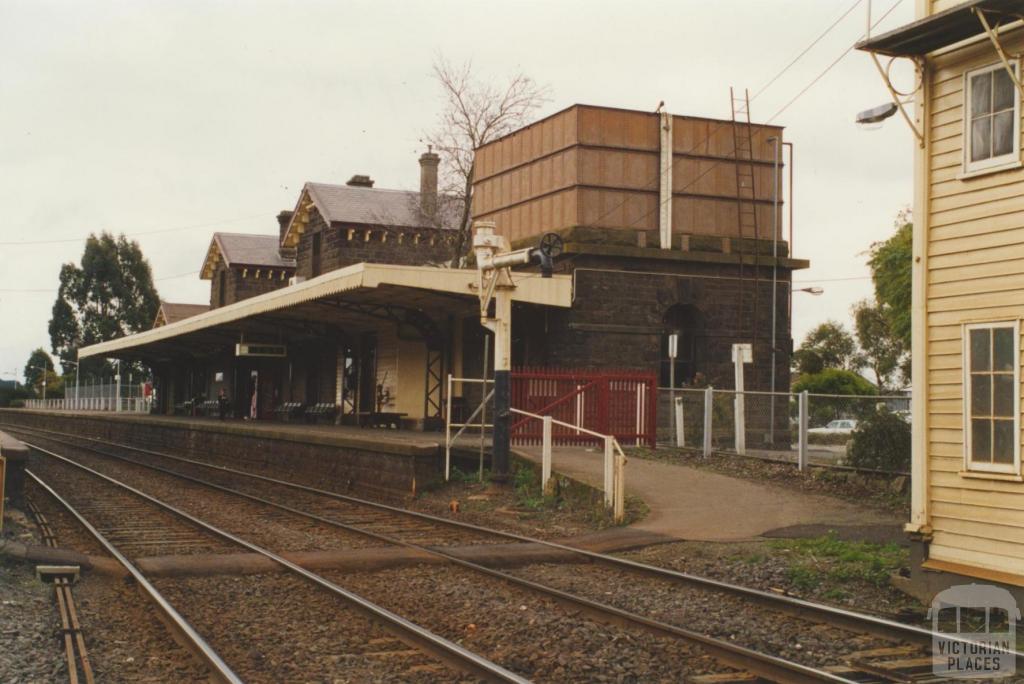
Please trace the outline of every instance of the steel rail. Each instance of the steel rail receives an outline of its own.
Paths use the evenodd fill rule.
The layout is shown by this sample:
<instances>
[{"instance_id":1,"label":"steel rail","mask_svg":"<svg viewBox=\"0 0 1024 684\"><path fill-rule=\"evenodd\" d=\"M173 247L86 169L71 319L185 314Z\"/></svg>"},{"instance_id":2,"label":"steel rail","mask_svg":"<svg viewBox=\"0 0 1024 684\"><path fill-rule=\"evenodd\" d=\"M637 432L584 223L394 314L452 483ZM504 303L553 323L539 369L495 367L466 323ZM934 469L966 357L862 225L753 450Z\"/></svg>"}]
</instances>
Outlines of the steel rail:
<instances>
[{"instance_id":1,"label":"steel rail","mask_svg":"<svg viewBox=\"0 0 1024 684\"><path fill-rule=\"evenodd\" d=\"M99 443L280 485L330 498L488 535L497 536L520 542L541 545L575 554L617 568L625 568L664 579L740 596L753 602L812 621L824 622L856 632L864 632L892 640L912 643L930 648L936 634L930 630L863 613L847 610L794 597L777 594L701 576L694 575L555 542L441 517L287 481L121 443L38 428L23 428L29 431L55 434ZM1012 651L1018 666L1024 666L1024 653ZM969 647L975 645L971 641L959 638L958 643ZM81 447L102 454L106 453L90 447ZM7 425L17 431L23 427ZM947 640L951 635L937 635ZM71 446L79 446L66 442L62 442Z\"/></svg>"},{"instance_id":2,"label":"steel rail","mask_svg":"<svg viewBox=\"0 0 1024 684\"><path fill-rule=\"evenodd\" d=\"M189 650L208 666L218 681L234 684L243 684L241 680L196 630L167 600L131 562L75 508L49 485L33 472L26 468L25 473L30 477L76 519L129 573L142 589L144 593L159 609L167 619L170 625L189 646Z\"/></svg>"},{"instance_id":3,"label":"steel rail","mask_svg":"<svg viewBox=\"0 0 1024 684\"><path fill-rule=\"evenodd\" d=\"M574 610L580 610L601 621L624 626L641 627L657 636L683 639L701 646L717 659L727 664L779 682L848 682L853 681L829 673L746 648L579 596L463 559L434 547L426 546L369 530L217 484L150 464L145 464L120 456L98 452L104 456L158 472L205 487L272 507L300 517L335 527L379 541L416 550L445 560L457 565L504 581L515 586L542 593Z\"/></svg>"},{"instance_id":4,"label":"steel rail","mask_svg":"<svg viewBox=\"0 0 1024 684\"><path fill-rule=\"evenodd\" d=\"M221 529L140 490L77 462L36 445L26 442L26 446L86 472L147 501L213 534L250 550L273 561L319 586L341 597L360 612L369 617L402 640L426 652L450 666L489 682L509 682L517 684L530 684L528 680L376 604L272 552L229 532Z\"/></svg>"}]
</instances>

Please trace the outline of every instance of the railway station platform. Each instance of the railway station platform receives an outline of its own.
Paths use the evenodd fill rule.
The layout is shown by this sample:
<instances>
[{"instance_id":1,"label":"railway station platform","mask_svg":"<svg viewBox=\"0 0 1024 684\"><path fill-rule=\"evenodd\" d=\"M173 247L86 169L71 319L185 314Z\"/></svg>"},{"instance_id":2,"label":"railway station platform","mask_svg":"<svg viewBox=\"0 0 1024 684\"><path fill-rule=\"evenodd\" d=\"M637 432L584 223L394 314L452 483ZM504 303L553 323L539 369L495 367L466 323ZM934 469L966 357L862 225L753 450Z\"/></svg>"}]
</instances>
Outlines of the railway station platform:
<instances>
[{"instance_id":1,"label":"railway station platform","mask_svg":"<svg viewBox=\"0 0 1024 684\"><path fill-rule=\"evenodd\" d=\"M437 433L345 426L235 420L126 413L86 413L65 411L18 409L0 409L0 425L34 427L113 441L149 449L190 453L196 458L267 474L275 474L341 492L359 491L392 498L412 497L418 489L437 482L443 471L443 436Z\"/></svg>"},{"instance_id":2,"label":"railway station platform","mask_svg":"<svg viewBox=\"0 0 1024 684\"><path fill-rule=\"evenodd\" d=\"M630 528L636 531L671 538L695 541L742 541L764 536L808 536L834 530L841 534L845 529L868 537L902 539L903 520L898 516L856 505L832 496L802 492L771 484L758 483L691 467L630 457L626 469L626 493L641 498L651 511L644 519ZM601 451L584 447L559 447L553 451L552 470L599 488L603 481L603 455ZM541 447L518 447L514 450L524 458L541 463Z\"/></svg>"}]
</instances>

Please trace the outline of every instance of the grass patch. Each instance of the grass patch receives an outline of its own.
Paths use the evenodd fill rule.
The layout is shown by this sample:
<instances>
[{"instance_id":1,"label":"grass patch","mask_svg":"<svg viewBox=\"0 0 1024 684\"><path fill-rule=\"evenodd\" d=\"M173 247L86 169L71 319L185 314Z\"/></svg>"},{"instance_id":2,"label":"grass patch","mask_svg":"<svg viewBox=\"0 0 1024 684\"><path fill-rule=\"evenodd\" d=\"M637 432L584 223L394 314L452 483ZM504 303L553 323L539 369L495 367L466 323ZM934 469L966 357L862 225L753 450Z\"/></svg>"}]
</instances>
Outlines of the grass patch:
<instances>
[{"instance_id":1,"label":"grass patch","mask_svg":"<svg viewBox=\"0 0 1024 684\"><path fill-rule=\"evenodd\" d=\"M851 582L860 582L878 587L888 584L890 575L908 562L908 551L897 544L877 544L859 541L843 541L831 532L824 536L810 539L776 540L769 542L770 547L789 554L788 578L795 588L806 590L818 588L824 585L840 585ZM828 589L825 595L833 593L837 596L845 592L838 586Z\"/></svg>"}]
</instances>

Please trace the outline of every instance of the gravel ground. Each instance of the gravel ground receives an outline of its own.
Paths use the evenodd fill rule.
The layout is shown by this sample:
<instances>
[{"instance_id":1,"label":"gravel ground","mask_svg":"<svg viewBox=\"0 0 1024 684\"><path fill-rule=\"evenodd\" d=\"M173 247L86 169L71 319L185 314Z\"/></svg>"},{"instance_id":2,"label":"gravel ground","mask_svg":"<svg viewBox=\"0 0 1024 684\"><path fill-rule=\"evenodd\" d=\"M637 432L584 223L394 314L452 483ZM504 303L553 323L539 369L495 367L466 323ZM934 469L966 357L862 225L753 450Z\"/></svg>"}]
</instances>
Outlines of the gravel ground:
<instances>
[{"instance_id":1,"label":"gravel ground","mask_svg":"<svg viewBox=\"0 0 1024 684\"><path fill-rule=\"evenodd\" d=\"M513 574L599 601L664 622L702 633L759 651L817 667L841 663L843 655L871 648L891 646L891 642L878 638L855 634L824 625L818 625L780 613L771 612L734 596L699 589L652 578L638 578L636 574L592 564L573 569L563 565L543 564L514 570Z\"/></svg>"},{"instance_id":2,"label":"gravel ground","mask_svg":"<svg viewBox=\"0 0 1024 684\"><path fill-rule=\"evenodd\" d=\"M199 682L208 680L207 670L175 641L154 610L144 603L138 589L127 581L85 571L73 589L76 607L86 644L88 655L98 682ZM28 493L50 523L60 546L92 554L102 554L102 548L73 519L39 488L29 485ZM54 659L60 663L59 674L35 679L9 679L0 666L0 681L28 681L53 682L66 680L59 630L59 620L51 589L45 589L45 606L32 607L31 614L47 616L53 623L48 645ZM32 653L33 662L46 663L45 654ZM16 566L31 577L32 564ZM12 649L16 655L21 649Z\"/></svg>"},{"instance_id":3,"label":"gravel ground","mask_svg":"<svg viewBox=\"0 0 1024 684\"><path fill-rule=\"evenodd\" d=\"M303 519L286 512L269 509L263 504L253 502L172 476L73 448L64 448L64 454L83 464L186 511L216 526L237 534L258 545L271 546L277 551L301 551L362 548L381 545L362 536ZM75 473L70 466L58 465L49 457L33 454L33 460L41 465L36 468L44 472L57 472L83 481L96 479L92 475ZM167 514L175 526L196 529ZM222 550L240 552L238 545L224 543ZM164 554L155 548L144 555L151 556Z\"/></svg>"},{"instance_id":4,"label":"gravel ground","mask_svg":"<svg viewBox=\"0 0 1024 684\"><path fill-rule=\"evenodd\" d=\"M467 679L406 645L348 607L343 601L294 576L273 574L238 577L218 577L156 580L158 588L204 636L210 644L246 682L437 682L459 682Z\"/></svg>"},{"instance_id":5,"label":"gravel ground","mask_svg":"<svg viewBox=\"0 0 1024 684\"><path fill-rule=\"evenodd\" d=\"M798 542L787 540L766 540L723 544L712 544L701 542L680 542L653 546L620 555L637 561L764 590L780 592L811 600L907 622L918 622L928 609L911 597L895 589L886 582L868 581L856 576L857 567L852 569L833 558L827 558L812 550L800 551ZM807 573L802 570L809 569L817 572Z\"/></svg>"},{"instance_id":6,"label":"gravel ground","mask_svg":"<svg viewBox=\"0 0 1024 684\"><path fill-rule=\"evenodd\" d=\"M42 683L67 680L67 676L60 637L60 619L57 610L52 586L40 583L34 576L34 566L0 556L0 673L0 681L10 684ZM4 514L3 538L27 544L41 543L34 525L18 509L8 509Z\"/></svg>"},{"instance_id":7,"label":"gravel ground","mask_svg":"<svg viewBox=\"0 0 1024 684\"><path fill-rule=\"evenodd\" d=\"M677 682L692 674L722 670L722 666L687 644L678 640L655 637L643 631L604 625L562 607L548 599L466 570L450 567L420 566L372 573L325 573L329 578L530 679L541 682Z\"/></svg>"},{"instance_id":8,"label":"gravel ground","mask_svg":"<svg viewBox=\"0 0 1024 684\"><path fill-rule=\"evenodd\" d=\"M504 530L542 539L564 539L603 529L613 524L601 501L601 492L567 478L557 478L558 490L555 497L541 497L539 477L530 464L517 461L517 466L527 469L514 479L511 486L497 486L486 482L476 482L475 475L454 477L452 481L423 491L414 499L365 496L360 493L345 493L391 505L408 507L413 510ZM215 471L125 450L116 446L102 445L103 450L145 463L150 463L246 490L257 496L266 496L272 490L253 481L234 480L228 475L218 475ZM294 474L282 473L272 469L250 468L248 464L220 459L214 454L206 456L211 463L252 472L256 474L299 481ZM647 509L638 499L627 498L627 524L638 521L646 515ZM466 537L467 532L457 532L439 543L459 544L468 543L494 543L499 540ZM34 433L33 440L52 444L58 453L71 447L54 442ZM73 450L77 457L90 454L81 450ZM452 502L458 502L458 512L452 513ZM437 532L433 531L434 543L438 543ZM297 490L292 489L289 496L296 496ZM313 487L318 482L307 482Z\"/></svg>"}]
</instances>

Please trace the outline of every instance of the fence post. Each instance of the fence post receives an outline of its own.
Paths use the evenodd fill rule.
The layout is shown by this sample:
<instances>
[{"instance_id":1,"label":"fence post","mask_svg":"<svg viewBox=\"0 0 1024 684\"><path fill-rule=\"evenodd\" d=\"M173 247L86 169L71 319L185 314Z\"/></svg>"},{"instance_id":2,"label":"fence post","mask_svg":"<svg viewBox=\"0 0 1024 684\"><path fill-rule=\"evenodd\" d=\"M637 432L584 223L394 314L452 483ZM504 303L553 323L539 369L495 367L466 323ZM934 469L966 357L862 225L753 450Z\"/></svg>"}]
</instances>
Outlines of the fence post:
<instances>
[{"instance_id":1,"label":"fence post","mask_svg":"<svg viewBox=\"0 0 1024 684\"><path fill-rule=\"evenodd\" d=\"M613 489L614 491L613 499L614 501L613 512L614 522L621 523L624 519L624 472L625 458L620 448L615 448L614 461L614 471L613 475L614 485Z\"/></svg>"},{"instance_id":2,"label":"fence post","mask_svg":"<svg viewBox=\"0 0 1024 684\"><path fill-rule=\"evenodd\" d=\"M613 492L614 484L613 480L614 476L613 469L614 448L613 441L614 437L609 436L604 437L604 498L606 506L610 508L613 506L614 500Z\"/></svg>"},{"instance_id":3,"label":"fence post","mask_svg":"<svg viewBox=\"0 0 1024 684\"><path fill-rule=\"evenodd\" d=\"M542 490L545 495L550 495L552 492L551 474L552 466L552 417L548 415L543 416L542 437Z\"/></svg>"},{"instance_id":4,"label":"fence post","mask_svg":"<svg viewBox=\"0 0 1024 684\"><path fill-rule=\"evenodd\" d=\"M446 407L446 414L445 418L446 430L445 457L445 482L450 480L451 439L451 401L452 375L450 372L447 376Z\"/></svg>"},{"instance_id":5,"label":"fence post","mask_svg":"<svg viewBox=\"0 0 1024 684\"><path fill-rule=\"evenodd\" d=\"M710 457L712 449L712 426L713 404L713 389L709 387L705 389L704 404L703 429L703 456L705 459Z\"/></svg>"},{"instance_id":6,"label":"fence post","mask_svg":"<svg viewBox=\"0 0 1024 684\"><path fill-rule=\"evenodd\" d=\"M674 400L674 412L676 427L676 446L680 448L685 447L685 434L684 411L684 397L680 396L676 396Z\"/></svg>"},{"instance_id":7,"label":"fence post","mask_svg":"<svg viewBox=\"0 0 1024 684\"><path fill-rule=\"evenodd\" d=\"M798 418L799 433L798 452L798 470L803 471L807 468L808 460L808 390L800 392L798 400L799 417Z\"/></svg>"}]
</instances>

